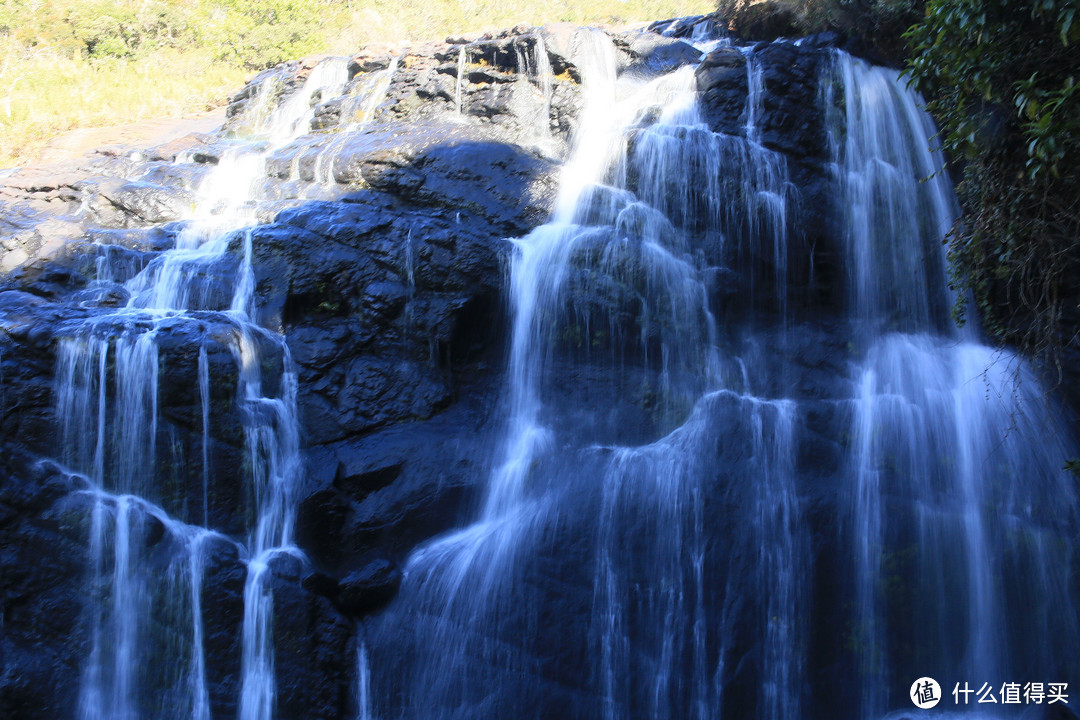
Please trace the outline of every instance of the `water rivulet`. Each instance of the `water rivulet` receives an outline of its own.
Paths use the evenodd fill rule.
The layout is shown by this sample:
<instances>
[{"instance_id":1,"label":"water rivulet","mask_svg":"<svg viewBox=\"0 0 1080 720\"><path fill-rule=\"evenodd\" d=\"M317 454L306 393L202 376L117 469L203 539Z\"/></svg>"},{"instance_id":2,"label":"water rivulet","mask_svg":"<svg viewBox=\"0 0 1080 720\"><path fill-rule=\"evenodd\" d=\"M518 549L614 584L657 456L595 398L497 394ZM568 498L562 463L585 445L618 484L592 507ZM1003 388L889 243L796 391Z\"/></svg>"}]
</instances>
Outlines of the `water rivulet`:
<instances>
[{"instance_id":1,"label":"water rivulet","mask_svg":"<svg viewBox=\"0 0 1080 720\"><path fill-rule=\"evenodd\" d=\"M335 58L263 73L234 99L228 131L165 159L116 160L134 177L84 180L69 187L84 234L70 242L70 257L8 278L0 289L0 418L47 395L55 437L3 442L56 459L26 466L48 480L22 496L0 487L0 508L12 516L47 507L18 527L58 528L86 551L67 613L46 613L72 636L49 651L72 660L66 716L85 720L331 718L450 720L485 718L868 720L911 709L910 683L930 675L954 708L952 687L1067 682L1080 671L1075 484L1062 466L1079 452L1062 413L1027 363L952 325L943 240L958 211L930 121L896 72L867 64L815 39L736 46L706 23L681 22L615 37L599 30L529 29L394 57ZM34 689L5 670L0 705L30 716ZM3 601L5 629L31 612L24 599ZM51 395L24 376L44 364ZM1025 706L997 704L993 716L1018 717Z\"/></svg>"},{"instance_id":2,"label":"water rivulet","mask_svg":"<svg viewBox=\"0 0 1080 720\"><path fill-rule=\"evenodd\" d=\"M211 718L201 612L203 546L210 531L210 396L206 344L198 346L203 506L172 508L198 524L184 525L148 503L170 504L168 481L157 462L159 374L157 336L162 327L192 326L196 339L211 325L220 336L206 341L227 346L236 361L237 430L243 436L245 497L252 519L244 543L248 576L244 587L239 717L252 720L274 717L275 685L271 623L273 603L266 572L275 555L302 554L293 544L295 493L301 465L296 405L296 371L283 338L254 322L251 233L243 229L253 224L266 155L307 131L311 118L310 99L315 92L341 93L347 79L345 59L331 59L317 65L291 100L260 118L261 102L250 111L264 144L239 143L227 151L201 182L191 221L177 235L175 247L153 259L125 283L129 298L124 308L66 327L58 358L57 416L61 420L64 461L90 478L95 495L91 539L91 650L81 681L78 716L87 720L156 717ZM139 558L147 533L159 532L147 512L179 546L170 559ZM207 293L206 277L231 250L241 258L224 287L232 293ZM165 621L178 636L159 646L148 625ZM143 686L163 686L168 691L151 705ZM113 281L105 255L104 282ZM267 362L276 368L275 376L264 376Z\"/></svg>"}]
</instances>

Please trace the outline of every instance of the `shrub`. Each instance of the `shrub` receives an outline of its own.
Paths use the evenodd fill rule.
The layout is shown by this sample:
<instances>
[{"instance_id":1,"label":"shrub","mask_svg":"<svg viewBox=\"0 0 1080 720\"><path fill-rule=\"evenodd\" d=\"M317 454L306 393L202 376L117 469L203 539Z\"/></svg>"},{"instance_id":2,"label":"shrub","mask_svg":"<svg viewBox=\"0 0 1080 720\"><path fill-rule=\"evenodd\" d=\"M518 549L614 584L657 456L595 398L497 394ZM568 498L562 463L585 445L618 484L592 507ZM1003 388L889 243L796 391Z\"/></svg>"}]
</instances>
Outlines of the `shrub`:
<instances>
[{"instance_id":1,"label":"shrub","mask_svg":"<svg viewBox=\"0 0 1080 720\"><path fill-rule=\"evenodd\" d=\"M1075 43L1080 39L1080 20L1073 0L1036 0L1022 10L1007 0L927 0L925 18L906 34L912 50L908 67L913 83L929 97L928 107L941 126L941 142L961 168L962 180L957 188L966 212L949 239L952 276L959 300L954 314L963 321L968 296L973 298L988 330L1001 340L1057 361L1060 349L1077 344L1080 256L1080 206L1076 201L1080 180L1076 167L1080 159L1080 57Z\"/></svg>"}]
</instances>

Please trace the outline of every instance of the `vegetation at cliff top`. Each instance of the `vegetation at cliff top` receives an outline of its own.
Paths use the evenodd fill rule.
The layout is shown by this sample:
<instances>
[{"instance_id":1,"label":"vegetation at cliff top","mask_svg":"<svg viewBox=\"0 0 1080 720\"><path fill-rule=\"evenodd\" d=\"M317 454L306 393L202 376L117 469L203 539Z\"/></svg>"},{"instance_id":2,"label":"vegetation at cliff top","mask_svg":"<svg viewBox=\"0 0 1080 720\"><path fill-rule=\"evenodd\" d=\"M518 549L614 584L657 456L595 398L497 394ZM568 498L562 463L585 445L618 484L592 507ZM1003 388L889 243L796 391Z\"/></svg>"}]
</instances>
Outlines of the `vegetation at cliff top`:
<instances>
[{"instance_id":1,"label":"vegetation at cliff top","mask_svg":"<svg viewBox=\"0 0 1080 720\"><path fill-rule=\"evenodd\" d=\"M1036 0L1020 8L1008 0L927 0L925 18L907 33L911 48L909 74L928 99L928 106L942 128L941 141L963 173L958 188L965 211L950 240L952 279L961 301L956 314L963 316L965 298L972 296L986 329L1003 341L1055 362L1080 349L1080 206L1077 202L1080 172L1080 9L1074 0Z\"/></svg>"},{"instance_id":2,"label":"vegetation at cliff top","mask_svg":"<svg viewBox=\"0 0 1080 720\"><path fill-rule=\"evenodd\" d=\"M457 33L547 22L618 23L709 12L715 7L707 0L568 0L556 4L535 0L0 0L0 168L27 162L54 136L67 129L115 124L156 117L179 116L220 105L252 72L288 59L319 52L350 54L369 44L438 39Z\"/></svg>"}]
</instances>

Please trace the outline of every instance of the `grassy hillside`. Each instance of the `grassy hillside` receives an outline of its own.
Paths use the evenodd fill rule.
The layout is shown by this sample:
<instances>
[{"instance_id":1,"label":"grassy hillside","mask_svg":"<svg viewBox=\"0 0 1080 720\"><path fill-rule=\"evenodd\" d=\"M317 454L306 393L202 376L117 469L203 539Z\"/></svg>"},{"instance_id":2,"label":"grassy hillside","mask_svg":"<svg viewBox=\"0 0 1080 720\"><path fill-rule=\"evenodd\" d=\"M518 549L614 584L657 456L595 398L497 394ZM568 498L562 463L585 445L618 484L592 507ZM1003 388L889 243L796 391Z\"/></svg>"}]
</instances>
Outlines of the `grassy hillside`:
<instances>
[{"instance_id":1,"label":"grassy hillside","mask_svg":"<svg viewBox=\"0 0 1080 720\"><path fill-rule=\"evenodd\" d=\"M30 162L50 138L68 129L132 122L147 118L179 116L220 105L253 71L313 52L352 53L367 44L435 39L462 32L559 21L616 23L704 13L716 8L709 0L568 0L557 4L533 0L0 0L0 168Z\"/></svg>"}]
</instances>

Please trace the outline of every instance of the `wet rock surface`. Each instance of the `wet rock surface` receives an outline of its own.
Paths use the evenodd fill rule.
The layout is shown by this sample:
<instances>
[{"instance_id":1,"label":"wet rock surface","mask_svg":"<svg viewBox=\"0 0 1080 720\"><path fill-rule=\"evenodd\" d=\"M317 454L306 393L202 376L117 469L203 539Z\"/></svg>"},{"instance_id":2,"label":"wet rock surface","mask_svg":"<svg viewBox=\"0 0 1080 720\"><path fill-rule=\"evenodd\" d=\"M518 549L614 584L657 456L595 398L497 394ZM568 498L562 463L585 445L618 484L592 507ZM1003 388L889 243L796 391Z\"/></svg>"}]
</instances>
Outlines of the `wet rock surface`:
<instances>
[{"instance_id":1,"label":"wet rock surface","mask_svg":"<svg viewBox=\"0 0 1080 720\"><path fill-rule=\"evenodd\" d=\"M255 337L267 399L284 397L283 369L294 369L304 480L296 490L293 547L268 559L279 714L283 720L354 715L358 624L373 622L398 595L412 550L475 517L503 428L509 258L515 241L550 217L560 164L578 126L581 74L573 59L579 37L569 25L514 30L407 49L377 48L345 60L348 79L341 97L313 96L305 133L271 152L256 183L251 226L231 232L219 257L202 265L192 289L205 309L156 319L157 368L152 473L158 484L137 506L142 550L161 574L183 560L183 528L208 527L201 595L208 695L213 718L233 718L239 711L242 627L256 497L246 480L252 464L238 392L244 367L233 295L250 257ZM119 312L139 293L128 281L183 242L206 175L235 149L256 115L290 100L317 66L310 58L263 72L232 97L224 130L129 152L108 151L62 167L0 178L0 656L0 717L71 718L89 645L87 584L93 500L87 491L93 463L65 452L56 386L63 351L93 340L80 332L90 320L114 343L130 321ZM822 36L801 42L763 42L752 47L761 93L756 142L779 157L790 181L777 195L791 207L785 256L715 236L686 222L697 243L682 256L699 265L708 307L717 319L717 346L747 360L743 375L771 379L762 390L797 402L795 464L806 487L806 524L818 548L838 546L838 489L850 438L851 365L858 337L840 313L848 304L819 81L840 38ZM656 398L668 377L646 361L659 351L671 307L646 303L650 277L641 270L640 235L629 220L617 228L630 252L599 272L593 258L613 237L584 243L564 285L568 318L557 318L546 397L604 410L589 417L562 417L550 440L558 448L588 438L594 446L549 464L597 468L622 446L655 444L695 410L695 405L661 406ZM707 129L746 143L751 79L747 48L719 47L703 56L689 41L716 28L714 17L675 19L615 36L622 72L648 76L692 65ZM756 483L750 428L761 421L750 399L724 392L696 406L711 422L708 522L718 539L749 505L730 478ZM544 625L585 638L595 540L586 518L574 517L541 540L542 556L572 558L571 567L527 568L546 581L536 590L553 608ZM549 682L544 708L573 717L590 671L586 657L558 658L558 637L537 640L534 673ZM827 689L855 672L850 656L814 637L820 668L808 682ZM744 26L747 39L772 40L790 30L790 17L763 10ZM730 679L731 706L752 713L760 678L737 668ZM470 699L471 717L511 717L487 696ZM352 102L392 69L385 94L370 108ZM506 627L526 632L538 621L511 607ZM752 553L744 546L709 570L720 575ZM625 531L630 545L658 534L644 522ZM824 597L843 569L827 566L816 591ZM505 689L537 692L507 671ZM742 635L731 641L749 657L760 650ZM786 307L764 299L787 282ZM122 390L108 382L102 392L112 403ZM840 694L827 712L858 702ZM584 507L600 489L578 488ZM161 690L171 679L155 676L145 686ZM102 505L114 518L119 499L111 496ZM691 206L704 194L700 187L687 191ZM542 467L537 475L555 477L560 467ZM639 122L643 132L662 108Z\"/></svg>"}]
</instances>

